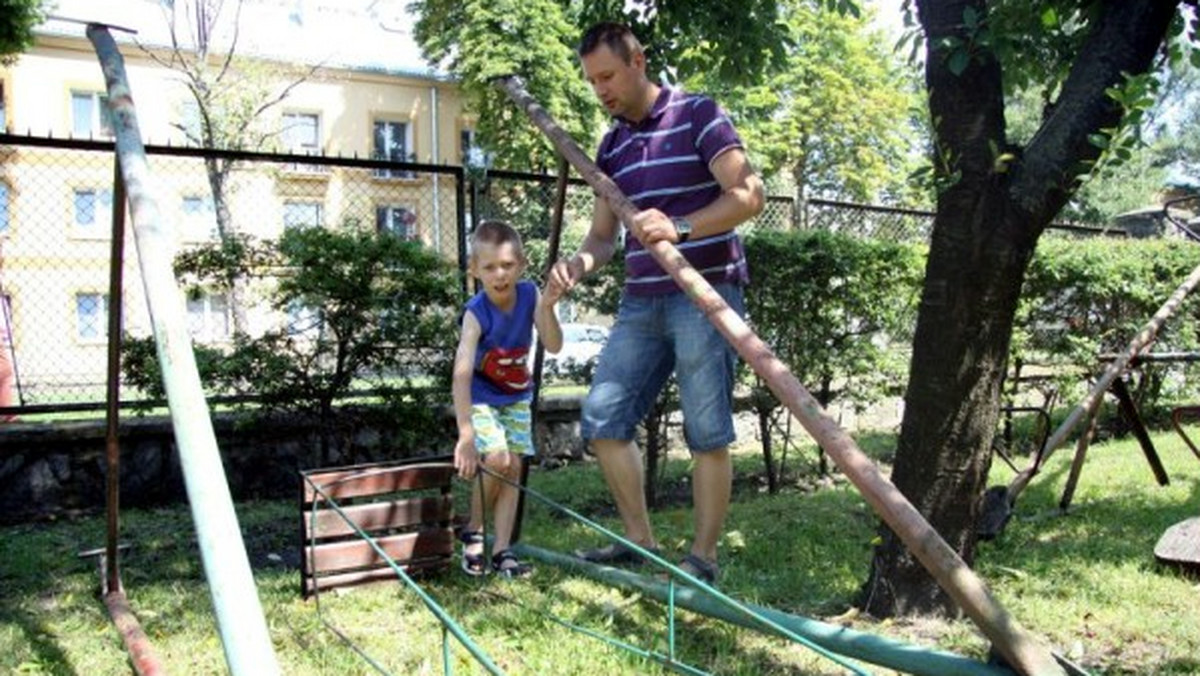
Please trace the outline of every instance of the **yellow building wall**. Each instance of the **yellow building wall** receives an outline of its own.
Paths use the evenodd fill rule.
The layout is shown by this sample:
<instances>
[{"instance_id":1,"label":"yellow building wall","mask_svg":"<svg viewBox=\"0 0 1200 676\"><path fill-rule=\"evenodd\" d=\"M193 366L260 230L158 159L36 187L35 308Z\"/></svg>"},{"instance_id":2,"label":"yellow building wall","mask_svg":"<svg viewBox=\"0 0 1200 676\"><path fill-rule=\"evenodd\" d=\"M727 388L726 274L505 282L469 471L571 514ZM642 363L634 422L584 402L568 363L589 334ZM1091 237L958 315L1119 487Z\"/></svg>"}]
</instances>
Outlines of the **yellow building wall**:
<instances>
[{"instance_id":1,"label":"yellow building wall","mask_svg":"<svg viewBox=\"0 0 1200 676\"><path fill-rule=\"evenodd\" d=\"M111 228L107 221L85 232L74 224L75 189L112 189L112 157L105 153L15 146L0 147L0 179L9 187L9 228L0 236L3 292L12 299L18 364L29 388L85 383L99 396L104 376L105 340L80 340L75 329L77 293L107 294ZM416 212L419 239L451 260L457 261L456 185L451 175L418 174L411 178L382 178L370 169L332 167L317 171L291 171L243 163L231 174L230 208L239 231L268 239L282 233L284 205L290 200L322 203L327 228L354 222L373 228L377 205L403 205ZM326 155L369 158L372 152L372 125L377 118L409 123L415 161L432 164L459 164L460 132L469 121L455 83L345 70L325 70L295 88L263 118L277 130L285 112L318 114L321 147ZM1 73L9 132L39 137L70 138L72 130L71 92L103 92L105 87L99 64L89 42L68 38L45 38ZM149 144L183 144L183 134L172 127L189 96L178 75L146 57L136 46L121 45L143 140ZM179 249L206 239L205 223L183 217L180 206L184 197L210 195L201 160L152 155L149 159L163 220L177 232L177 249L155 255L174 255ZM149 321L132 232L128 226L123 321L128 332L146 336ZM260 304L247 313L252 334L279 325L280 317ZM261 150L283 151L282 145Z\"/></svg>"}]
</instances>

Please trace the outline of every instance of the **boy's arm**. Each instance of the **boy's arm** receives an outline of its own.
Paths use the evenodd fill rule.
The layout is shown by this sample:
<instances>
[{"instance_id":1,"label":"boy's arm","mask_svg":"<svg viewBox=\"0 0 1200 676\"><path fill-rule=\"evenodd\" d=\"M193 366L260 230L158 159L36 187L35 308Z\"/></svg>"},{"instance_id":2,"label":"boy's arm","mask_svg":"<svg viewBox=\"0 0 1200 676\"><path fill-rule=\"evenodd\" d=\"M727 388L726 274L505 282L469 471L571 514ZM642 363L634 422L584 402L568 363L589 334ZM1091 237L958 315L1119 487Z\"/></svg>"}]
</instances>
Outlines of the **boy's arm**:
<instances>
[{"instance_id":1,"label":"boy's arm","mask_svg":"<svg viewBox=\"0 0 1200 676\"><path fill-rule=\"evenodd\" d=\"M615 253L620 226L617 216L605 199L596 196L593 208L592 224L578 251L568 259L556 261L547 278L547 289L555 289L560 295L570 291L574 285L586 276L609 261Z\"/></svg>"},{"instance_id":2,"label":"boy's arm","mask_svg":"<svg viewBox=\"0 0 1200 676\"><path fill-rule=\"evenodd\" d=\"M555 311L555 306L563 293L548 283L546 289L539 293L534 314L534 323L537 329L539 340L548 352L557 353L561 350L563 342L561 327Z\"/></svg>"},{"instance_id":3,"label":"boy's arm","mask_svg":"<svg viewBox=\"0 0 1200 676\"><path fill-rule=\"evenodd\" d=\"M477 348L481 334L480 323L470 311L464 313L459 343L454 361L452 381L452 399L458 433L458 438L456 443L454 464L460 475L468 479L474 476L478 462L478 454L475 447L474 431L471 419L471 385Z\"/></svg>"}]
</instances>

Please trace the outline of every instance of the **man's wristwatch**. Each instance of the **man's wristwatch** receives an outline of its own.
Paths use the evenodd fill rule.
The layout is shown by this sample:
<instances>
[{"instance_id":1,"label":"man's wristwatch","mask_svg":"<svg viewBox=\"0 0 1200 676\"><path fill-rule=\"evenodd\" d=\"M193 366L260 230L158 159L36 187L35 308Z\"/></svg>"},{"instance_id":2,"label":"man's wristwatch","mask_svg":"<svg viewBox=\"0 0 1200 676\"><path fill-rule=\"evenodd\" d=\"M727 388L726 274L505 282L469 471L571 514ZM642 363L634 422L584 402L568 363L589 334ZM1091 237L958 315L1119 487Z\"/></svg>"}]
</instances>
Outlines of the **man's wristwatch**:
<instances>
[{"instance_id":1,"label":"man's wristwatch","mask_svg":"<svg viewBox=\"0 0 1200 676\"><path fill-rule=\"evenodd\" d=\"M687 241L693 229L690 221L682 217L671 218L678 237L678 243L683 243Z\"/></svg>"}]
</instances>

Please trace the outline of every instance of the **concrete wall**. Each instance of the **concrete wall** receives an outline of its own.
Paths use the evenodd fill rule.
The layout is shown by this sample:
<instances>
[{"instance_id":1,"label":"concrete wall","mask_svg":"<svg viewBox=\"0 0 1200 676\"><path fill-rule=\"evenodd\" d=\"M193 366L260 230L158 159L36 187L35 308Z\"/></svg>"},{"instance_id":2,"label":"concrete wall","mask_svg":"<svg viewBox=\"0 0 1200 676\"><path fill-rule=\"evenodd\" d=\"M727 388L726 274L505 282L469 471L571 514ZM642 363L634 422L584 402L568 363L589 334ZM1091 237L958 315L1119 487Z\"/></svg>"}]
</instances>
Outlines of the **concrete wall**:
<instances>
[{"instance_id":1,"label":"concrete wall","mask_svg":"<svg viewBox=\"0 0 1200 676\"><path fill-rule=\"evenodd\" d=\"M104 512L106 483L105 424L104 420L70 423L9 423L0 427L0 524L84 514ZM453 416L447 415L445 433L422 448L401 448L391 442L399 428L355 425L337 456L326 462L320 461L320 437L312 426L297 420L252 421L226 414L213 419L231 492L236 500L256 498L286 498L296 496L299 469L453 452ZM186 502L186 491L168 417L131 417L120 423L121 469L120 505L122 509ZM540 458L582 457L583 445L578 433L579 397L547 397L541 404L536 435Z\"/></svg>"}]
</instances>

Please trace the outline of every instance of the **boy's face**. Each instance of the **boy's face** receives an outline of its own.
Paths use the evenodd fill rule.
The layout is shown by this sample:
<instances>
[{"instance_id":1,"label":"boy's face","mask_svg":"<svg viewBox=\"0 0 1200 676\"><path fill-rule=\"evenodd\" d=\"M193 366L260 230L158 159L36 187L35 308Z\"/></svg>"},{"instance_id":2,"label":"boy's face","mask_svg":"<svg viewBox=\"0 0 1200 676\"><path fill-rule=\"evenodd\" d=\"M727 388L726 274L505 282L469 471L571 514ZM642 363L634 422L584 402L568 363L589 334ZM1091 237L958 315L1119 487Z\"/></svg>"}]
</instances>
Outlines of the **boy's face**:
<instances>
[{"instance_id":1,"label":"boy's face","mask_svg":"<svg viewBox=\"0 0 1200 676\"><path fill-rule=\"evenodd\" d=\"M470 267L471 274L480 282L488 296L495 305L505 305L515 298L515 287L525 271L525 262L515 243L507 242L502 244L480 243L475 248Z\"/></svg>"}]
</instances>

